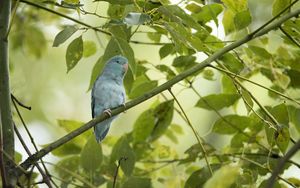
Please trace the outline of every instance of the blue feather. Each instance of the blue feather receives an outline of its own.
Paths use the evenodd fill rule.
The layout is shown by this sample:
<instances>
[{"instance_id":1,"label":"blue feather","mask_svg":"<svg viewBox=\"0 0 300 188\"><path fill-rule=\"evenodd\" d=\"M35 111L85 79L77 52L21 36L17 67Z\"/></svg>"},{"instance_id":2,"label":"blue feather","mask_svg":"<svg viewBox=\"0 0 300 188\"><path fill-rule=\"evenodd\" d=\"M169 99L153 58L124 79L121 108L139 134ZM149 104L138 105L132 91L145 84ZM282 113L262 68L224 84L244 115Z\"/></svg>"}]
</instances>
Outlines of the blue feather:
<instances>
[{"instance_id":1,"label":"blue feather","mask_svg":"<svg viewBox=\"0 0 300 188\"><path fill-rule=\"evenodd\" d=\"M92 115L93 118L102 114L105 110L114 108L119 106L125 103L125 90L123 84L123 79L126 73L128 66L128 61L125 57L121 56L115 56L109 59L104 68L101 74L99 75L94 84L91 95L92 99L91 101ZM107 134L109 130L111 123L117 116L114 116L109 118L104 121L99 123L94 127L94 131L97 142L101 142Z\"/></svg>"}]
</instances>

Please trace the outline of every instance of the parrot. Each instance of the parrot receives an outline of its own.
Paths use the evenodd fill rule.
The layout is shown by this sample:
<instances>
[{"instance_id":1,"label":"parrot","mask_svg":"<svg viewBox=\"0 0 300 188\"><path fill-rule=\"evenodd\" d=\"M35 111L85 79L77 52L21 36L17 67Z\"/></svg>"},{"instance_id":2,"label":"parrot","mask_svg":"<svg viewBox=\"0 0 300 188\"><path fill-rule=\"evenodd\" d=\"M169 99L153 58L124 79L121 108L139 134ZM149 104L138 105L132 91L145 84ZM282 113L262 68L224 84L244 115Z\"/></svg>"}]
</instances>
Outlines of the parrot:
<instances>
[{"instance_id":1,"label":"parrot","mask_svg":"<svg viewBox=\"0 0 300 188\"><path fill-rule=\"evenodd\" d=\"M123 83L123 80L128 69L128 61L126 57L120 55L116 55L108 60L104 66L102 73L98 76L92 88L91 97L91 109L93 118L103 113L107 113L110 117L111 115L111 109L123 105L125 105L125 101L126 95ZM95 125L94 128L94 132L97 142L100 143L104 139L108 132L112 121L118 116L113 116Z\"/></svg>"}]
</instances>

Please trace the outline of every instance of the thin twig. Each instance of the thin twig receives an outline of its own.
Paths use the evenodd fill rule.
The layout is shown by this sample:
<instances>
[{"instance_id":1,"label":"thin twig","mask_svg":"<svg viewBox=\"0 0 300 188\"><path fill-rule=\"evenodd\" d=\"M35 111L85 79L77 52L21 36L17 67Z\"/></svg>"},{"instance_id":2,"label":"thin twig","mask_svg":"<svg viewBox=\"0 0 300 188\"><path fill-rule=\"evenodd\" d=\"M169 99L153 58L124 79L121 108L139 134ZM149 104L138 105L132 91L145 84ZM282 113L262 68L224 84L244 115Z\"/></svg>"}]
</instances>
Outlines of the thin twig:
<instances>
[{"instance_id":1,"label":"thin twig","mask_svg":"<svg viewBox=\"0 0 300 188\"><path fill-rule=\"evenodd\" d=\"M34 139L31 134L20 112L16 104L16 102L22 107L26 109L31 110L31 107L26 105L25 105L18 100L13 94L11 94L12 98L12 101L14 106L21 121L31 141L31 142L35 149L35 151L38 151L37 145L35 143ZM41 173L47 184L51 186L50 182L48 181L51 181L54 186L57 187L59 186L51 179L51 175L50 175L48 170L47 169L47 168L43 162L42 158L41 161L43 167L45 171L45 173L38 165L37 167ZM19 135L19 139L21 142L22 144L22 139L21 135ZM29 150L28 150L27 154L30 156L31 156L31 154ZM26 145L24 142L23 146L26 151L25 147ZM14 126L16 127L15 124Z\"/></svg>"},{"instance_id":2,"label":"thin twig","mask_svg":"<svg viewBox=\"0 0 300 188\"><path fill-rule=\"evenodd\" d=\"M292 38L294 37L290 36L281 26L279 28L282 32L283 33L285 34L287 38L293 42L294 44L300 48L300 44L294 39Z\"/></svg>"},{"instance_id":3,"label":"thin twig","mask_svg":"<svg viewBox=\"0 0 300 188\"><path fill-rule=\"evenodd\" d=\"M172 96L181 110L181 111L183 114L189 126L192 130L198 142L201 149L207 166L210 172L210 173L212 177L213 173L212 169L208 160L207 153L202 143L201 138L202 140L204 139L200 137L197 133L191 122L187 116L187 115L184 110L183 108L177 99L177 98L174 94L171 89L168 89L169 92Z\"/></svg>"},{"instance_id":4,"label":"thin twig","mask_svg":"<svg viewBox=\"0 0 300 188\"><path fill-rule=\"evenodd\" d=\"M33 2L26 0L20 0L20 2L27 4L34 7L39 8L46 11L59 16L72 21L76 23L87 27L93 30L100 32L104 34L112 36L110 35L112 34L108 32L100 29L98 28L96 28L88 24L78 20L69 16L56 11L43 6L34 2Z\"/></svg>"},{"instance_id":5,"label":"thin twig","mask_svg":"<svg viewBox=\"0 0 300 188\"><path fill-rule=\"evenodd\" d=\"M12 100L18 103L18 105L28 110L31 110L31 107L26 105L22 103L12 94L11 95Z\"/></svg>"},{"instance_id":6,"label":"thin twig","mask_svg":"<svg viewBox=\"0 0 300 188\"><path fill-rule=\"evenodd\" d=\"M14 125L15 132L18 138L26 152L30 157L31 155L31 153L22 137L15 124ZM33 164L36 166L43 178L44 182L45 183L49 186L47 187L52 187L51 183L50 182L48 177L47 179L47 176L42 169L38 163Z\"/></svg>"},{"instance_id":7,"label":"thin twig","mask_svg":"<svg viewBox=\"0 0 300 188\"><path fill-rule=\"evenodd\" d=\"M114 177L113 182L113 188L117 187L116 186L116 184L118 173L118 171L120 167L122 159L123 160L125 161L129 158L125 157L121 157L118 161L118 163L113 179Z\"/></svg>"}]
</instances>

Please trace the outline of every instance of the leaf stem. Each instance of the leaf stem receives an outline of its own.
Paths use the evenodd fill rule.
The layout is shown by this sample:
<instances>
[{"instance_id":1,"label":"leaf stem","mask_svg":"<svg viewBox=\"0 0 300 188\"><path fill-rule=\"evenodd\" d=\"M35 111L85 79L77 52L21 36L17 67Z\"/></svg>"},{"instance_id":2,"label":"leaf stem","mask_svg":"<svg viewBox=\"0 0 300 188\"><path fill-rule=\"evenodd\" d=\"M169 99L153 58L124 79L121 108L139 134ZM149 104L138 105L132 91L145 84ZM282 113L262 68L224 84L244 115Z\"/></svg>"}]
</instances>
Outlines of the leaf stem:
<instances>
[{"instance_id":1,"label":"leaf stem","mask_svg":"<svg viewBox=\"0 0 300 188\"><path fill-rule=\"evenodd\" d=\"M174 94L171 89L168 89L169 92L172 96L181 110L189 126L192 130L198 142L203 154L205 161L212 177L213 173L212 169L208 160L207 153L203 145L201 140L205 140L204 139L200 137L200 136L196 131L188 117L183 108L179 102L177 98Z\"/></svg>"}]
</instances>

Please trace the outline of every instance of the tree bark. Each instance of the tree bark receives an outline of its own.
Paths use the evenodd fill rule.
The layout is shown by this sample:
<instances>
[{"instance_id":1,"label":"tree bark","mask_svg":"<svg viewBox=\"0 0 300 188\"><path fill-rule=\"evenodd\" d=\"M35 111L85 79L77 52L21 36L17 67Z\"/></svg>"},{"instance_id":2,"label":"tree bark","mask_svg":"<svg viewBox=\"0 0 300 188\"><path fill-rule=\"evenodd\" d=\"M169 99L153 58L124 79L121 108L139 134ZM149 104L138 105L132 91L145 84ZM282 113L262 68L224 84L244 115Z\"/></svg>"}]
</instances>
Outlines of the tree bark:
<instances>
[{"instance_id":1,"label":"tree bark","mask_svg":"<svg viewBox=\"0 0 300 188\"><path fill-rule=\"evenodd\" d=\"M0 131L0 155L1 169L2 185L8 188L15 187L16 183L16 178L12 174L12 170L14 166L14 133L10 102L11 100L10 96L9 73L8 50L8 33L9 23L11 8L11 0L1 0L0 3L0 121L1 128Z\"/></svg>"}]
</instances>

